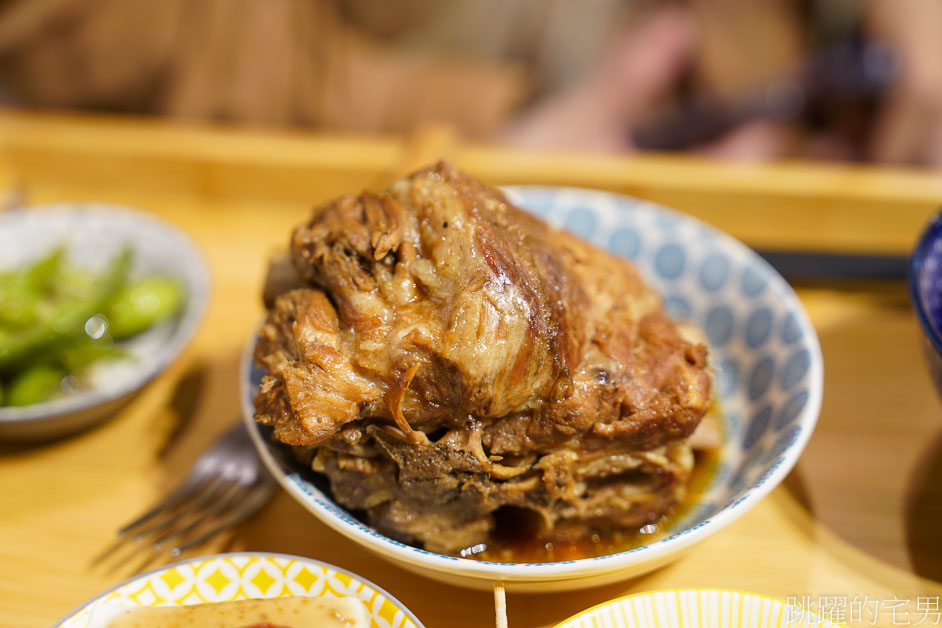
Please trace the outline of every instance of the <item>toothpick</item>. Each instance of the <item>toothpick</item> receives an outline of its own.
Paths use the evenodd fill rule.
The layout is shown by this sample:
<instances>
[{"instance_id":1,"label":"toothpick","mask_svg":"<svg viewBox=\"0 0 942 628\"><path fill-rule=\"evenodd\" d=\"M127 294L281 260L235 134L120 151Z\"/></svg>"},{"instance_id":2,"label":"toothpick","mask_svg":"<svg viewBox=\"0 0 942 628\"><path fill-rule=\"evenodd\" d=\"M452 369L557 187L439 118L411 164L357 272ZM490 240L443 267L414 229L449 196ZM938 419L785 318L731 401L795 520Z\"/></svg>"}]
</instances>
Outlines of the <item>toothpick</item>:
<instances>
[{"instance_id":1,"label":"toothpick","mask_svg":"<svg viewBox=\"0 0 942 628\"><path fill-rule=\"evenodd\" d=\"M496 628L507 628L508 624L507 622L506 599L504 585L502 581L496 581L494 584L494 595L496 618Z\"/></svg>"}]
</instances>

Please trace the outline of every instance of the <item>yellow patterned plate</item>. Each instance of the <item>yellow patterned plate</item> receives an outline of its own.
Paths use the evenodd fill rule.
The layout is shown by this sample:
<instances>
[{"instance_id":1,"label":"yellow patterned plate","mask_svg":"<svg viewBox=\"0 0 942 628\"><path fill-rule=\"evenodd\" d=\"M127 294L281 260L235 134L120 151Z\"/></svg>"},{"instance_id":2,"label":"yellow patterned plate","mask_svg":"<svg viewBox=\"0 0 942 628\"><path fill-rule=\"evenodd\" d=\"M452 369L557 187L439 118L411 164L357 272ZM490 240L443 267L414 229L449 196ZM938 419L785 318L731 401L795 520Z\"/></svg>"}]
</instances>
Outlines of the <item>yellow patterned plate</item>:
<instances>
[{"instance_id":1,"label":"yellow patterned plate","mask_svg":"<svg viewBox=\"0 0 942 628\"><path fill-rule=\"evenodd\" d=\"M163 567L135 577L115 587L76 609L55 625L61 628L98 628L102 618L114 615L115 609L151 606L178 606L216 602L296 596L321 597L355 597L363 604L371 621L370 628L424 628L420 621L395 598L374 584L342 569L316 560L291 555L244 552L195 558Z\"/></svg>"},{"instance_id":2,"label":"yellow patterned plate","mask_svg":"<svg viewBox=\"0 0 942 628\"><path fill-rule=\"evenodd\" d=\"M615 599L586 610L557 625L556 628L773 628L843 628L839 625L814 613L776 598L738 591L711 589L683 589L642 593Z\"/></svg>"}]
</instances>

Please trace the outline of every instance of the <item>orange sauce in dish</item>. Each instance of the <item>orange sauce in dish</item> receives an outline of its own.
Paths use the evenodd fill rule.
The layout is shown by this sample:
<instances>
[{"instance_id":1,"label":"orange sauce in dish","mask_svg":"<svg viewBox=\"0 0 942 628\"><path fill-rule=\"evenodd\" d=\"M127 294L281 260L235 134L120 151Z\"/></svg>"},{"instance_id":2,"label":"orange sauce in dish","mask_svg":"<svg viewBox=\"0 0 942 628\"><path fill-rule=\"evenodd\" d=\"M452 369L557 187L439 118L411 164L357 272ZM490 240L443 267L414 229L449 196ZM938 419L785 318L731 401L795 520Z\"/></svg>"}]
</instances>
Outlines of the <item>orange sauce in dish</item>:
<instances>
[{"instance_id":1,"label":"orange sauce in dish","mask_svg":"<svg viewBox=\"0 0 942 628\"><path fill-rule=\"evenodd\" d=\"M518 521L500 522L507 525L498 524L498 529L519 531L514 534L497 534L484 550L466 557L495 562L541 563L565 561L609 555L636 548L668 536L673 530L673 526L699 502L701 497L710 484L717 466L719 456L716 450L695 451L695 465L690 477L684 500L671 512L660 519L657 523L645 526L640 529L620 530L600 530L592 534L590 538L573 541L547 541L532 531L532 527Z\"/></svg>"},{"instance_id":2,"label":"orange sauce in dish","mask_svg":"<svg viewBox=\"0 0 942 628\"><path fill-rule=\"evenodd\" d=\"M646 525L639 529L600 529L586 538L583 533L578 540L568 541L559 539L564 533L551 540L540 536L538 516L528 511L511 513L504 521L498 511L497 531L486 545L482 544L462 553L463 557L494 562L537 563L566 561L610 555L643 546L670 535L674 530L674 526L698 504L711 486L720 460L722 448L694 450L694 466L688 479L684 499L669 513L653 524ZM718 403L714 402L709 412L714 415L717 428L721 434L725 431L725 422Z\"/></svg>"}]
</instances>

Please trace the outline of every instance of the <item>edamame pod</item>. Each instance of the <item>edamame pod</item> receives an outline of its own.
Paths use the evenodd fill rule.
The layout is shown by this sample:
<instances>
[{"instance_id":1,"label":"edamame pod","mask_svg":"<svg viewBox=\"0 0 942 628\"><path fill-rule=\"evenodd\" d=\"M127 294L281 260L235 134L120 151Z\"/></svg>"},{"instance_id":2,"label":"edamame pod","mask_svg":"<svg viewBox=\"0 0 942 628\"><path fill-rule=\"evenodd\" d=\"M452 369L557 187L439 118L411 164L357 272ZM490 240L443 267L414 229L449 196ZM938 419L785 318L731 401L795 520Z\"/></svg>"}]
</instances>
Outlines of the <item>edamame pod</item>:
<instances>
[{"instance_id":1,"label":"edamame pod","mask_svg":"<svg viewBox=\"0 0 942 628\"><path fill-rule=\"evenodd\" d=\"M60 247L54 250L48 255L33 263L25 269L6 275L0 283L0 324L17 327L25 327L35 323L39 318L39 308L59 271L65 251Z\"/></svg>"},{"instance_id":2,"label":"edamame pod","mask_svg":"<svg viewBox=\"0 0 942 628\"><path fill-rule=\"evenodd\" d=\"M60 383L65 374L63 370L50 365L34 365L24 370L11 381L6 398L6 404L10 406L24 406L42 402L47 400L60 390Z\"/></svg>"},{"instance_id":3,"label":"edamame pod","mask_svg":"<svg viewBox=\"0 0 942 628\"><path fill-rule=\"evenodd\" d=\"M117 358L122 357L126 354L111 342L111 338L107 336L99 339L94 339L87 336L80 336L71 342L67 343L50 356L50 360L61 366L69 373L79 371L104 358Z\"/></svg>"},{"instance_id":4,"label":"edamame pod","mask_svg":"<svg viewBox=\"0 0 942 628\"><path fill-rule=\"evenodd\" d=\"M58 304L50 317L0 345L0 371L11 371L23 367L30 357L38 352L47 352L64 341L82 332L82 327L91 316L104 310L125 284L131 261L132 253L130 249L125 249L115 259L99 279L88 297L79 299L68 299Z\"/></svg>"},{"instance_id":5,"label":"edamame pod","mask_svg":"<svg viewBox=\"0 0 942 628\"><path fill-rule=\"evenodd\" d=\"M114 339L119 340L135 335L168 318L178 311L183 301L183 289L177 280L163 277L149 277L128 284L120 290L111 306L106 312L109 323L108 331Z\"/></svg>"}]
</instances>

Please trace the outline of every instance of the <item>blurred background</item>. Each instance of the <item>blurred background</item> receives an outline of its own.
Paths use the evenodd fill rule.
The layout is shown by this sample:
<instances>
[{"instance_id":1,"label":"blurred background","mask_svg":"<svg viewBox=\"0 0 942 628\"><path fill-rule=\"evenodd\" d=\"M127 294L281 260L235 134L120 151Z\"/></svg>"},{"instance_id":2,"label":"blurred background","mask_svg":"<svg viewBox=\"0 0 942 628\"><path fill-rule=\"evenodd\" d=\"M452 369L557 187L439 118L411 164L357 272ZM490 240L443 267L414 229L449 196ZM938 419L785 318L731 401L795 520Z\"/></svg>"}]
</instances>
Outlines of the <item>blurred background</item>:
<instances>
[{"instance_id":1,"label":"blurred background","mask_svg":"<svg viewBox=\"0 0 942 628\"><path fill-rule=\"evenodd\" d=\"M625 153L637 150L681 151L751 161L791 158L878 162L942 168L942 3L935 0L689 0L682 2L621 0L264 0L0 0L0 101L5 107L108 112L214 121L253 126L297 126L350 133L399 134L429 123L446 123L463 138L528 147Z\"/></svg>"}]
</instances>

